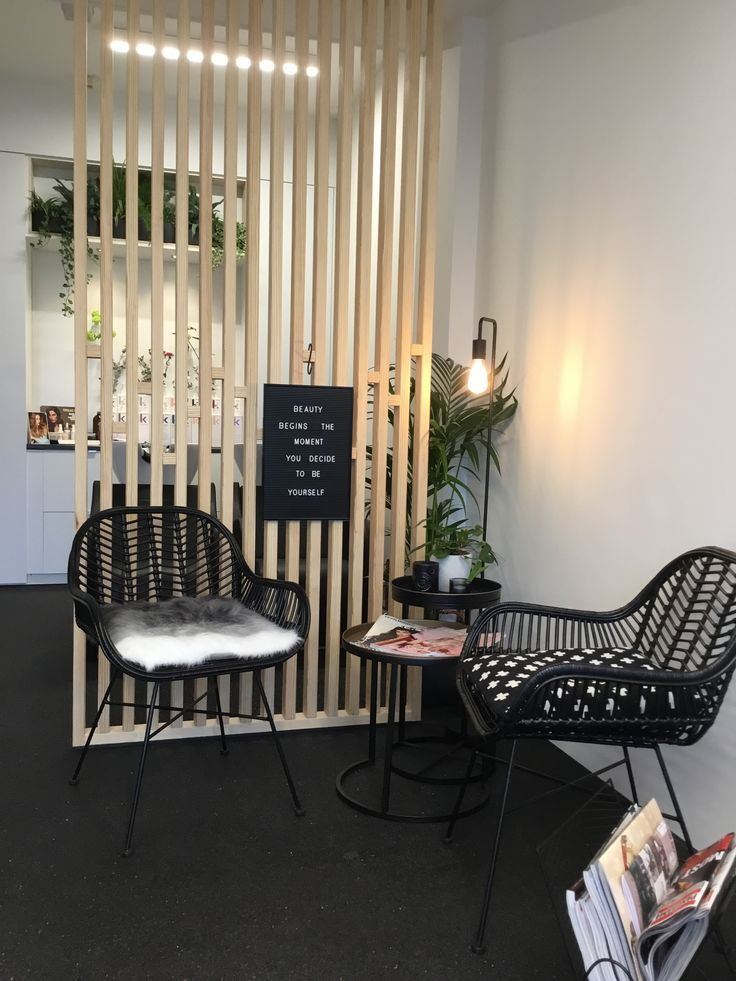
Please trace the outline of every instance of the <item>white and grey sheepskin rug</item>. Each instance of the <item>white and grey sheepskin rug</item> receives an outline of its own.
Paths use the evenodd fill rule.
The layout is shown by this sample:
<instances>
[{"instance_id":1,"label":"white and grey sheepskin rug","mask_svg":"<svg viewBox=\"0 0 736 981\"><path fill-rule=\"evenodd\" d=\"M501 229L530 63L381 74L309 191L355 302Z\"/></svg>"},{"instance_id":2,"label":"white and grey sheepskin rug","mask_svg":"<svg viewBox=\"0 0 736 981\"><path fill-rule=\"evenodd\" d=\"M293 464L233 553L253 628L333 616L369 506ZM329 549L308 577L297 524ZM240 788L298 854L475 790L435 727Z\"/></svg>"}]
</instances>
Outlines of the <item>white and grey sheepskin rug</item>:
<instances>
[{"instance_id":1,"label":"white and grey sheepskin rug","mask_svg":"<svg viewBox=\"0 0 736 981\"><path fill-rule=\"evenodd\" d=\"M236 599L221 597L194 597L184 596L158 602L133 602L103 607L103 616L107 631L122 658L150 670L167 665L192 666L214 657L234 656L244 658L256 658L290 651L301 642L296 631L283 628L244 606Z\"/></svg>"}]
</instances>

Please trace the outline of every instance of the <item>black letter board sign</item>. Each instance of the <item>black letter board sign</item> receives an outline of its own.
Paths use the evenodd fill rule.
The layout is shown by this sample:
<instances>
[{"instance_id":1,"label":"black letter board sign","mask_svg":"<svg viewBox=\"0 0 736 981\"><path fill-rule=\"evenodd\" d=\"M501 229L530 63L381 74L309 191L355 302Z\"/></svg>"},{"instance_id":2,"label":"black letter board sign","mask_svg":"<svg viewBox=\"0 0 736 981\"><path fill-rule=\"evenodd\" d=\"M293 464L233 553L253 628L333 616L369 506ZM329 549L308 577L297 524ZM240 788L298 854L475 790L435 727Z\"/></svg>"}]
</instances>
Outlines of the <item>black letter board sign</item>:
<instances>
[{"instance_id":1,"label":"black letter board sign","mask_svg":"<svg viewBox=\"0 0 736 981\"><path fill-rule=\"evenodd\" d=\"M347 387L265 384L264 390L263 435L263 512L265 520L348 520L350 513L350 488L352 447L353 388Z\"/></svg>"}]
</instances>

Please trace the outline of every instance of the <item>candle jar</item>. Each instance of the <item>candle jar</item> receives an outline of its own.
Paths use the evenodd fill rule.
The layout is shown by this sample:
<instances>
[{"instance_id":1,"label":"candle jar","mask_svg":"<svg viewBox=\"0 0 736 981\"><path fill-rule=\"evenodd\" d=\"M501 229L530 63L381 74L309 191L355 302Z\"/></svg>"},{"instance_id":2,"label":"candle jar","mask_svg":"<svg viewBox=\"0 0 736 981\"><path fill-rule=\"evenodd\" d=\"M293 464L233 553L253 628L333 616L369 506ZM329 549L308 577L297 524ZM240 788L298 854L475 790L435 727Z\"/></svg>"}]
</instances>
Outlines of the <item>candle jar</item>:
<instances>
[{"instance_id":1,"label":"candle jar","mask_svg":"<svg viewBox=\"0 0 736 981\"><path fill-rule=\"evenodd\" d=\"M415 561L412 566L412 578L414 589L420 592L436 592L438 588L439 564L435 561Z\"/></svg>"},{"instance_id":2,"label":"candle jar","mask_svg":"<svg viewBox=\"0 0 736 981\"><path fill-rule=\"evenodd\" d=\"M450 593L463 593L467 592L469 582L468 578L460 577L450 579Z\"/></svg>"}]
</instances>

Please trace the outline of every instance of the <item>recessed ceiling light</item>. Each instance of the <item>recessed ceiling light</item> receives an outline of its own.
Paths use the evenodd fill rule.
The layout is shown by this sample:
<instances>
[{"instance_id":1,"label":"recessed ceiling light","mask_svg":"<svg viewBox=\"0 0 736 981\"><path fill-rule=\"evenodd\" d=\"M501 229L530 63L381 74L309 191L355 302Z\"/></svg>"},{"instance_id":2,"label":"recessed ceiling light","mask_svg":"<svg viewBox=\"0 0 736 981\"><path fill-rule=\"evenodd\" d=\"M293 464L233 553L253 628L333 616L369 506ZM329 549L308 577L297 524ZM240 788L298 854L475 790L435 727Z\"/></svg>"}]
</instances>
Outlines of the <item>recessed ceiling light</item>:
<instances>
[{"instance_id":1,"label":"recessed ceiling light","mask_svg":"<svg viewBox=\"0 0 736 981\"><path fill-rule=\"evenodd\" d=\"M127 53L129 50L129 44L127 40L121 39L113 39L110 44L111 50L118 53Z\"/></svg>"},{"instance_id":2,"label":"recessed ceiling light","mask_svg":"<svg viewBox=\"0 0 736 981\"><path fill-rule=\"evenodd\" d=\"M236 64L238 68L243 69L248 69L251 65L251 59L247 56L241 55L236 58Z\"/></svg>"},{"instance_id":3,"label":"recessed ceiling light","mask_svg":"<svg viewBox=\"0 0 736 981\"><path fill-rule=\"evenodd\" d=\"M267 72L273 72L275 68L275 63L271 59L265 58L260 61L259 66L262 71Z\"/></svg>"},{"instance_id":4,"label":"recessed ceiling light","mask_svg":"<svg viewBox=\"0 0 736 981\"><path fill-rule=\"evenodd\" d=\"M190 49L187 53L187 58L190 62L195 63L200 63L203 61L204 57L203 53L196 49Z\"/></svg>"},{"instance_id":5,"label":"recessed ceiling light","mask_svg":"<svg viewBox=\"0 0 736 981\"><path fill-rule=\"evenodd\" d=\"M293 76L297 74L298 68L296 64L292 62L286 62L283 66L283 71L285 75Z\"/></svg>"},{"instance_id":6,"label":"recessed ceiling light","mask_svg":"<svg viewBox=\"0 0 736 981\"><path fill-rule=\"evenodd\" d=\"M315 65L309 65L306 69L306 75L311 78L316 77L319 73L319 68Z\"/></svg>"},{"instance_id":7,"label":"recessed ceiling light","mask_svg":"<svg viewBox=\"0 0 736 981\"><path fill-rule=\"evenodd\" d=\"M171 61L177 60L180 56L179 49L173 46L164 46L161 51L162 56L166 59Z\"/></svg>"},{"instance_id":8,"label":"recessed ceiling light","mask_svg":"<svg viewBox=\"0 0 736 981\"><path fill-rule=\"evenodd\" d=\"M212 64L219 66L226 66L228 63L228 56L223 52L216 52L218 51L212 53L211 58Z\"/></svg>"},{"instance_id":9,"label":"recessed ceiling light","mask_svg":"<svg viewBox=\"0 0 736 981\"><path fill-rule=\"evenodd\" d=\"M155 47L151 43L145 42L138 42L136 45L136 51L140 56L145 57L152 57L155 53Z\"/></svg>"}]
</instances>

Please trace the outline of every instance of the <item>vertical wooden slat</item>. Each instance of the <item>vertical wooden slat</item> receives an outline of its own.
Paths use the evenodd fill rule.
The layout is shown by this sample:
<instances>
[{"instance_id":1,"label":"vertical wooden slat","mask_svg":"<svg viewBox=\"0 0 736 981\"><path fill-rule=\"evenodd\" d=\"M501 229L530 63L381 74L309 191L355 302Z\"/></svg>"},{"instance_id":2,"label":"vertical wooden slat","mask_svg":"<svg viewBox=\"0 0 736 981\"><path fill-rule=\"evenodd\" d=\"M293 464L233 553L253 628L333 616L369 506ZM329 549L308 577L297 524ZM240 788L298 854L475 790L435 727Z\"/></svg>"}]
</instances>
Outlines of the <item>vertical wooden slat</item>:
<instances>
[{"instance_id":1,"label":"vertical wooden slat","mask_svg":"<svg viewBox=\"0 0 736 981\"><path fill-rule=\"evenodd\" d=\"M88 419L86 337L87 325L86 278L87 264L86 212L88 196L83 192L74 194L74 266L76 286L74 300L74 357L75 375L74 379L75 405L78 419L75 450L75 515L77 527L85 520L87 511L87 433ZM74 0L74 131L73 135L74 155L73 175L75 189L86 188L87 180L87 7L86 0ZM75 628L73 649L73 685L75 693L72 726L72 736L75 744L82 742L85 726L85 639L81 631Z\"/></svg>"},{"instance_id":2,"label":"vertical wooden slat","mask_svg":"<svg viewBox=\"0 0 736 981\"><path fill-rule=\"evenodd\" d=\"M259 334L260 298L259 294L260 252L261 106L262 96L262 76L257 67L261 57L262 39L261 16L261 0L250 0L248 22L248 48L251 64L248 80L247 109L247 140L246 225L248 240L244 382L246 391L244 424L243 505L242 511L243 551L246 559L254 568L256 563L256 486L259 374ZM240 698L241 712L245 706L249 712L252 702L252 679L249 673L241 677Z\"/></svg>"},{"instance_id":3,"label":"vertical wooden slat","mask_svg":"<svg viewBox=\"0 0 736 981\"><path fill-rule=\"evenodd\" d=\"M175 264L175 443L174 500L177 505L185 505L187 501L187 457L188 389L187 380L189 297L188 214L189 168L189 62L183 55L188 46L190 23L189 0L178 0L178 43L182 54L177 65L176 124L176 241L177 247ZM178 681L171 684L171 705L181 705L183 701L184 682ZM180 716L171 725L177 729L184 724Z\"/></svg>"},{"instance_id":4,"label":"vertical wooden slat","mask_svg":"<svg viewBox=\"0 0 736 981\"><path fill-rule=\"evenodd\" d=\"M112 0L103 0L101 11L100 54L100 216L100 302L101 324L100 359L101 380L100 401L100 509L109 508L112 504L112 413L113 405L112 382L113 341L112 258L112 188L113 58L110 45L113 29ZM102 700L110 679L110 661L98 651L97 674L98 704ZM109 707L106 707L97 726L101 734L109 731Z\"/></svg>"},{"instance_id":5,"label":"vertical wooden slat","mask_svg":"<svg viewBox=\"0 0 736 981\"><path fill-rule=\"evenodd\" d=\"M373 172L376 66L377 6L373 0L363 0L361 39L361 77L358 149L355 301L354 316L354 368L353 375L354 397L354 442L356 454L353 470L350 533L350 554L348 622L355 625L363 620L364 553L365 543L365 494L368 385L367 381L370 302L371 235L373 200ZM352 655L347 655L346 674L346 709L351 714L357 714L359 706L360 660Z\"/></svg>"},{"instance_id":6,"label":"vertical wooden slat","mask_svg":"<svg viewBox=\"0 0 736 981\"><path fill-rule=\"evenodd\" d=\"M434 274L436 258L437 190L439 151L439 120L441 89L443 0L428 0L425 70L423 154L420 211L417 335L421 348L415 375L412 502L412 549L420 548L426 540L426 529L423 523L427 509L427 484L429 433L429 411L431 376L431 358L434 296ZM419 707L420 695L415 684L409 691L409 710L416 711Z\"/></svg>"},{"instance_id":7,"label":"vertical wooden slat","mask_svg":"<svg viewBox=\"0 0 736 981\"><path fill-rule=\"evenodd\" d=\"M422 18L422 3L418 0L408 0L407 5L402 136L401 189L399 228L398 270L398 307L395 364L395 390L400 401L394 408L393 441L393 462L391 496L392 530L389 580L404 573L406 562L406 545L409 462L410 386L412 370L411 355L413 332L415 256L419 89L420 81L420 49ZM408 676L408 702L419 710L421 702L421 669L410 669ZM390 602L390 611L400 615L401 609L398 603Z\"/></svg>"},{"instance_id":8,"label":"vertical wooden slat","mask_svg":"<svg viewBox=\"0 0 736 981\"><path fill-rule=\"evenodd\" d=\"M312 282L312 341L315 354L315 362L311 381L318 386L328 381L327 345L328 279L328 238L329 232L328 211L330 146L330 117L332 0L320 0L318 11L317 57L318 69L315 131L315 165L313 273ZM306 588L312 610L320 610L322 523L310 521L307 527L307 559ZM316 715L318 698L319 626L311 630L305 647L304 662L304 711L308 718Z\"/></svg>"},{"instance_id":9,"label":"vertical wooden slat","mask_svg":"<svg viewBox=\"0 0 736 981\"><path fill-rule=\"evenodd\" d=\"M188 392L187 379L189 303L188 294L189 267L188 244L189 140L189 63L184 54L188 46L190 13L188 0L178 0L178 44L182 54L177 63L176 126L176 207L175 316L175 447L174 500L177 505L185 505L187 498L187 466Z\"/></svg>"},{"instance_id":10,"label":"vertical wooden slat","mask_svg":"<svg viewBox=\"0 0 736 981\"><path fill-rule=\"evenodd\" d=\"M276 68L271 75L270 191L269 220L269 284L268 307L268 378L271 383L282 382L281 363L282 352L283 224L284 136L284 106L285 88L282 68L285 46L285 19L284 0L273 0L272 50ZM264 568L267 576L275 577L277 573L278 549L278 522L270 521L264 525ZM274 686L274 668L263 673L263 685L268 698L272 703Z\"/></svg>"},{"instance_id":11,"label":"vertical wooden slat","mask_svg":"<svg viewBox=\"0 0 736 981\"><path fill-rule=\"evenodd\" d=\"M340 52L338 98L338 133L336 175L336 223L333 328L333 355L332 376L333 384L338 386L347 384L347 346L349 302L350 232L352 166L354 43L353 0L341 0L340 17ZM335 716L338 710L342 592L342 563L343 525L339 522L330 522L328 534L328 562L326 608L325 678L325 711L328 716Z\"/></svg>"},{"instance_id":12,"label":"vertical wooden slat","mask_svg":"<svg viewBox=\"0 0 736 981\"><path fill-rule=\"evenodd\" d=\"M212 175L214 91L214 67L211 60L214 36L214 4L204 3L202 7L202 51L204 58L200 66L199 168L199 281L199 403L198 503L201 510L209 513L211 508L212 392L212 328L213 283L212 268L212 204L213 198Z\"/></svg>"},{"instance_id":13,"label":"vertical wooden slat","mask_svg":"<svg viewBox=\"0 0 736 981\"><path fill-rule=\"evenodd\" d=\"M394 196L396 173L396 134L398 59L398 42L401 0L385 0L383 33L384 39L383 84L381 115L381 157L377 265L375 354L374 363L378 381L374 382L373 449L371 472L370 557L368 608L369 618L376 618L383 609L384 543L386 520L386 462L388 427L389 368L391 353L391 338L394 206Z\"/></svg>"},{"instance_id":14,"label":"vertical wooden slat","mask_svg":"<svg viewBox=\"0 0 736 981\"><path fill-rule=\"evenodd\" d=\"M238 52L239 21L237 0L227 0L227 45L228 63L225 76L225 147L224 170L224 285L222 363L224 370L222 390L221 487L221 518L228 528L232 528L233 514L234 442L235 350L236 292L236 229L238 204L237 181L238 101L238 69L235 62Z\"/></svg>"},{"instance_id":15,"label":"vertical wooden slat","mask_svg":"<svg viewBox=\"0 0 736 981\"><path fill-rule=\"evenodd\" d=\"M126 201L126 419L126 504L135 506L138 500L138 470L139 412L138 408L139 298L138 225L139 71L137 58L129 56L127 60L126 143L126 171L125 175ZM135 680L125 674L123 684L123 701L127 704L122 713L123 731L132 731L134 727L134 711L130 705L135 699ZM131 52L135 50L139 27L139 0L130 0L128 7L128 40Z\"/></svg>"},{"instance_id":16,"label":"vertical wooden slat","mask_svg":"<svg viewBox=\"0 0 736 981\"><path fill-rule=\"evenodd\" d=\"M210 513L211 507L212 434L212 343L213 321L212 314L213 296L212 253L212 203L213 199L212 178L214 92L214 68L211 58L214 47L214 4L204 3L202 7L202 51L204 58L200 66L199 171L200 175L199 250L199 404L198 503L200 510ZM195 699L206 693L207 679L196 679L194 686ZM207 715L195 715L195 726L207 725Z\"/></svg>"},{"instance_id":17,"label":"vertical wooden slat","mask_svg":"<svg viewBox=\"0 0 736 981\"><path fill-rule=\"evenodd\" d=\"M292 239L289 379L292 384L301 383L303 376L306 258L308 119L308 79L305 72L309 50L309 0L302 0L296 8L296 61L299 70L294 83L294 112L292 170ZM291 581L299 581L300 522L288 522L286 529L286 578ZM294 718L296 710L296 690L297 658L291 658L284 664L282 715L288 719Z\"/></svg>"},{"instance_id":18,"label":"vertical wooden slat","mask_svg":"<svg viewBox=\"0 0 736 981\"><path fill-rule=\"evenodd\" d=\"M165 100L164 77L164 61L160 54L153 59L152 74L151 187L151 384L150 417L151 475L150 498L151 504L160 504L162 500L163 458L163 413L164 287L163 212ZM159 53L163 45L165 8L165 0L154 0L153 45Z\"/></svg>"}]
</instances>

